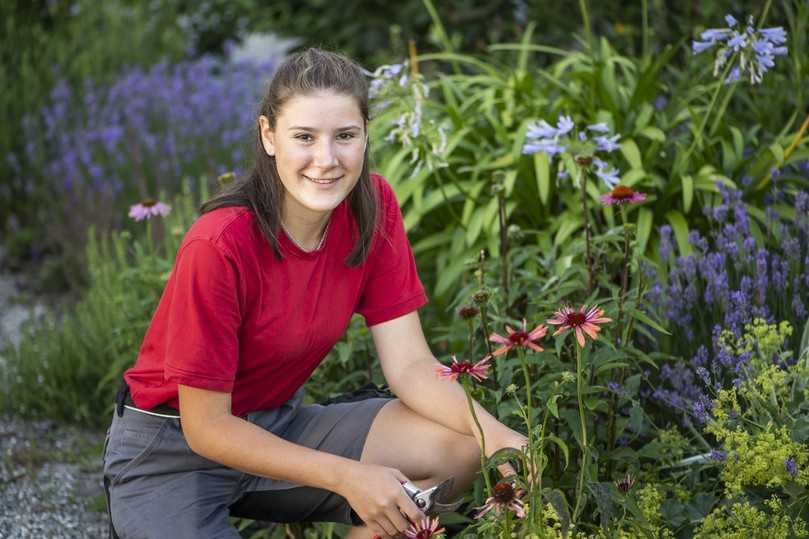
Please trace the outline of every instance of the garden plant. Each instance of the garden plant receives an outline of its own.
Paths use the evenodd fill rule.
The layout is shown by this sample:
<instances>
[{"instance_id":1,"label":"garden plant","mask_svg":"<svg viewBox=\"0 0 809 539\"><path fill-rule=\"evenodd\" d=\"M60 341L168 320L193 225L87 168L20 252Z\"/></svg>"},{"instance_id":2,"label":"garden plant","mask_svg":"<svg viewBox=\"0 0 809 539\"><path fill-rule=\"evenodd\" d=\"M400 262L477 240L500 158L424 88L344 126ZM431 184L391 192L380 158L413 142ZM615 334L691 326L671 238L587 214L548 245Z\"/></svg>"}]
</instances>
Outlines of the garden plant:
<instances>
[{"instance_id":1,"label":"garden plant","mask_svg":"<svg viewBox=\"0 0 809 539\"><path fill-rule=\"evenodd\" d=\"M807 36L809 2L793 0L706 21L675 43L654 43L649 29L655 6L642 2L641 51L625 52L590 29L587 2L578 2L585 29L572 49L537 43L537 25L527 21L519 42L490 45L484 55L457 52L431 0L423 2L443 51L420 53L414 43L399 61L368 70L375 115L370 127L374 165L395 188L421 274L432 300L422 315L440 362L436 377L461 384L471 399L527 437L527 446L491 453L482 442L480 477L459 511L413 524L407 537L575 538L714 537L809 537L809 142ZM235 64L204 59L125 72L116 83L85 86L81 112L67 83L55 87L50 105L26 124L32 143L19 158L44 176L59 175L62 191L88 207L105 206L95 226L68 210L61 225L87 233L87 287L81 300L65 314L33 326L0 371L0 406L14 413L104 425L121 372L132 363L183 234L214 183L227 183L241 169L247 119L234 116L261 86L245 86L243 79L265 80L269 64ZM384 383L367 329L357 317L307 385L308 399L320 401L367 383ZM340 537L346 529L338 525L291 525L270 530L244 519L240 525L245 537ZM497 470L508 461L518 473L503 477ZM36 128L44 117L56 120L50 132ZM124 230L103 230L125 221Z\"/></svg>"}]
</instances>

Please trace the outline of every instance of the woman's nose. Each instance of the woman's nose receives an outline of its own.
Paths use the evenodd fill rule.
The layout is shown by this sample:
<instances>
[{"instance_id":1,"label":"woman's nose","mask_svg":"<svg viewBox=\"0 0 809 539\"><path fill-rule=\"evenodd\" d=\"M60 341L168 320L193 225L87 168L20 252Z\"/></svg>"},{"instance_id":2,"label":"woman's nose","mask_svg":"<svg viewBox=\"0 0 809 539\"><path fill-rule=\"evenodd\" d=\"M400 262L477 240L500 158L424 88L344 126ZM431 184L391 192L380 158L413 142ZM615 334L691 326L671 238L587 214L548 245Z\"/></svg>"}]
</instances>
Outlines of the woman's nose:
<instances>
[{"instance_id":1,"label":"woman's nose","mask_svg":"<svg viewBox=\"0 0 809 539\"><path fill-rule=\"evenodd\" d=\"M314 163L316 166L327 167L338 164L337 153L332 141L324 140L315 146Z\"/></svg>"}]
</instances>

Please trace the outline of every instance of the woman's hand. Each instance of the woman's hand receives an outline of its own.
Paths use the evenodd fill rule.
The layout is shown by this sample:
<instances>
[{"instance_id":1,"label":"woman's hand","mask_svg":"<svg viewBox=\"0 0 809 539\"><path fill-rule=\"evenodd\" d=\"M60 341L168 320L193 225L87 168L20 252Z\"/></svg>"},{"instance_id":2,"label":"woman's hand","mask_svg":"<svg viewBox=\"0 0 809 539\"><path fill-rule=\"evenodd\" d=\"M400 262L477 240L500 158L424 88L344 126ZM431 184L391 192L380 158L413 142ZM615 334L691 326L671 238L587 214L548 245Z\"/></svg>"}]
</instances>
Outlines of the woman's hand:
<instances>
[{"instance_id":1,"label":"woman's hand","mask_svg":"<svg viewBox=\"0 0 809 539\"><path fill-rule=\"evenodd\" d=\"M338 491L346 500L371 531L384 537L395 537L406 530L412 522L418 522L424 515L407 495L401 484L409 480L397 469L371 464L357 463L349 469L345 470L345 476Z\"/></svg>"},{"instance_id":2,"label":"woman's hand","mask_svg":"<svg viewBox=\"0 0 809 539\"><path fill-rule=\"evenodd\" d=\"M497 423L497 427L486 433L485 443L486 447L487 458L489 458L498 451L505 448L512 448L520 451L527 447L528 441L526 436L505 426L501 423ZM498 466L498 470L503 477L517 474L512 465L507 462Z\"/></svg>"}]
</instances>

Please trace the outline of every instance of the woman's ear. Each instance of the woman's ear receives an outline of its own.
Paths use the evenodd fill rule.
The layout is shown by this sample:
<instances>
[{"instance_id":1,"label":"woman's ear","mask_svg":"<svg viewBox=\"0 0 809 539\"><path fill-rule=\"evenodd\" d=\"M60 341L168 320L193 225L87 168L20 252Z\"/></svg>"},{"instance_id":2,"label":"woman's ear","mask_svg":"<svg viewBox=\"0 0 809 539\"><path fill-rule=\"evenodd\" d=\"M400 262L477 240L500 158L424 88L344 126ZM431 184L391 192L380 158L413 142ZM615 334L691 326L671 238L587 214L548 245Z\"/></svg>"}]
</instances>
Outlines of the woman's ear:
<instances>
[{"instance_id":1,"label":"woman's ear","mask_svg":"<svg viewBox=\"0 0 809 539\"><path fill-rule=\"evenodd\" d=\"M270 126L268 118L264 115L260 115L258 120L259 122L259 130L263 147L268 156L273 157L275 156L274 138L274 134Z\"/></svg>"}]
</instances>

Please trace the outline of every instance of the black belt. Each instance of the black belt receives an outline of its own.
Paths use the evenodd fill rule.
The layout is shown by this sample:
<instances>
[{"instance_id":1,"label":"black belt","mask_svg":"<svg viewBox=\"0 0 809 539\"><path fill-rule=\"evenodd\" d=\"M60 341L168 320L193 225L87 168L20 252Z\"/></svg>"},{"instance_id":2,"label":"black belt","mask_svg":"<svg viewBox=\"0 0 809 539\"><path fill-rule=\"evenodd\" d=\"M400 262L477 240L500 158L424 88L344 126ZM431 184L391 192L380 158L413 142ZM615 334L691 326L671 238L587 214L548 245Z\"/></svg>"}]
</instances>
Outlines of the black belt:
<instances>
[{"instance_id":1,"label":"black belt","mask_svg":"<svg viewBox=\"0 0 809 539\"><path fill-rule=\"evenodd\" d=\"M160 404L149 409L141 409L134 403L128 386L123 379L116 395L116 412L120 418L123 414L125 407L131 407L143 412L149 412L159 414L175 416L179 418L179 411L176 409L166 404Z\"/></svg>"}]
</instances>

